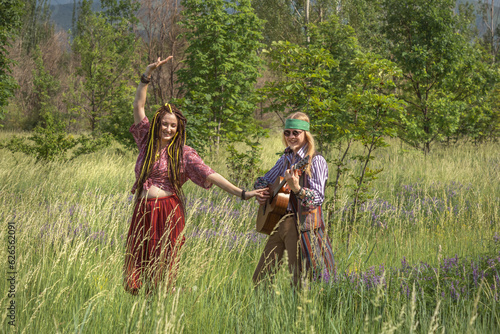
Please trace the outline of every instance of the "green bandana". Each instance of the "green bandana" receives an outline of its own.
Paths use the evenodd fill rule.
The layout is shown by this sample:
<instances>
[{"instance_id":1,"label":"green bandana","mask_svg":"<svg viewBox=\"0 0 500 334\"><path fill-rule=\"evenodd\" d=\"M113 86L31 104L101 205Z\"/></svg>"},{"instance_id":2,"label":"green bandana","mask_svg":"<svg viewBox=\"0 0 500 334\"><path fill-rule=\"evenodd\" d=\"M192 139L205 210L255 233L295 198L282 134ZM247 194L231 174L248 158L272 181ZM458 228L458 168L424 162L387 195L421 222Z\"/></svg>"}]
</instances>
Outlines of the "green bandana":
<instances>
[{"instance_id":1,"label":"green bandana","mask_svg":"<svg viewBox=\"0 0 500 334\"><path fill-rule=\"evenodd\" d=\"M309 131L310 127L310 124L306 121L301 120L297 119L286 119L285 125L285 129L296 129L300 130Z\"/></svg>"}]
</instances>

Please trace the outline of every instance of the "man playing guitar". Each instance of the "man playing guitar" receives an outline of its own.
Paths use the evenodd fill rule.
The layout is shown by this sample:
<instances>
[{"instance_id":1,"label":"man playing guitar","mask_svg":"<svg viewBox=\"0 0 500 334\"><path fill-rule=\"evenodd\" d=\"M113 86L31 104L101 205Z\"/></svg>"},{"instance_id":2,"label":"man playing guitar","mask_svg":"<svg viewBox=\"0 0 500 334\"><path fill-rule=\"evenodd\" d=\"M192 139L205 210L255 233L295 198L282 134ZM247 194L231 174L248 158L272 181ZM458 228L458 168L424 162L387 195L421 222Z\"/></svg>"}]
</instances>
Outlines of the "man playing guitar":
<instances>
[{"instance_id":1,"label":"man playing guitar","mask_svg":"<svg viewBox=\"0 0 500 334\"><path fill-rule=\"evenodd\" d=\"M289 270L293 278L294 286L298 285L303 267L314 277L326 276L333 272L334 261L331 245L325 232L321 208L324 198L326 181L328 177L328 167L325 159L320 155L316 154L314 140L309 131L310 124L309 117L300 111L290 116L286 121L283 136L283 141L287 147L284 153L276 163L274 167L262 177L258 178L254 186L256 189L267 188L262 197L256 198L261 206L268 205L275 193L271 188L276 179L282 176L291 191L286 213L270 235L253 276L254 283L259 284L266 275L274 273L281 261L285 250L287 251ZM309 163L302 174L300 170L292 168L294 164L302 160L305 156L309 156Z\"/></svg>"}]
</instances>

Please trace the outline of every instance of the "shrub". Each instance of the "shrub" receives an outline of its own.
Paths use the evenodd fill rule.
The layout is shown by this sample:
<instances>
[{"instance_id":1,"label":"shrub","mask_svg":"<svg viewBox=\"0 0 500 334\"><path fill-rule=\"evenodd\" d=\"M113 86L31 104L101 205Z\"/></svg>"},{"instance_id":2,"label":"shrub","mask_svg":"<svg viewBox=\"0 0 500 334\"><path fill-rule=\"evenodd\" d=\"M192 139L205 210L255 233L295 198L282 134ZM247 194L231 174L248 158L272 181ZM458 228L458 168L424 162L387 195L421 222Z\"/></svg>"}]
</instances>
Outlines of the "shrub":
<instances>
[{"instance_id":1,"label":"shrub","mask_svg":"<svg viewBox=\"0 0 500 334\"><path fill-rule=\"evenodd\" d=\"M82 155L94 152L110 145L112 139L108 134L104 134L98 137L90 136L82 136L75 138L65 130L65 125L62 121L55 119L52 113L48 112L43 114L43 121L36 126L31 136L27 138L22 138L14 136L10 141L0 144L0 148L5 148L9 150L13 153L20 152L36 158L36 162L45 161L63 161L70 160ZM66 154L75 147L71 153L70 157Z\"/></svg>"}]
</instances>

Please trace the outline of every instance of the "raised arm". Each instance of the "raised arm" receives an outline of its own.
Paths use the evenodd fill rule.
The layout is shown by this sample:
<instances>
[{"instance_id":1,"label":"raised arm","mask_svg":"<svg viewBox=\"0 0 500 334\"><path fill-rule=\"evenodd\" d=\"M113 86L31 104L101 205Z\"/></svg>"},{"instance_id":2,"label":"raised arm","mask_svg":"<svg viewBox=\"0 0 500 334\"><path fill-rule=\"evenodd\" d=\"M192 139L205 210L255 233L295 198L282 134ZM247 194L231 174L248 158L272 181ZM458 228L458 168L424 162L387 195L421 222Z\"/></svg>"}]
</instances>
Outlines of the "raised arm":
<instances>
[{"instance_id":1,"label":"raised arm","mask_svg":"<svg viewBox=\"0 0 500 334\"><path fill-rule=\"evenodd\" d=\"M143 79L150 80L152 72L157 68L164 64L174 56L170 56L163 60L159 57L156 62L148 65L138 86L136 92L135 99L133 103L134 120L134 124L138 124L144 119L145 115L145 104L148 84L142 81Z\"/></svg>"}]
</instances>

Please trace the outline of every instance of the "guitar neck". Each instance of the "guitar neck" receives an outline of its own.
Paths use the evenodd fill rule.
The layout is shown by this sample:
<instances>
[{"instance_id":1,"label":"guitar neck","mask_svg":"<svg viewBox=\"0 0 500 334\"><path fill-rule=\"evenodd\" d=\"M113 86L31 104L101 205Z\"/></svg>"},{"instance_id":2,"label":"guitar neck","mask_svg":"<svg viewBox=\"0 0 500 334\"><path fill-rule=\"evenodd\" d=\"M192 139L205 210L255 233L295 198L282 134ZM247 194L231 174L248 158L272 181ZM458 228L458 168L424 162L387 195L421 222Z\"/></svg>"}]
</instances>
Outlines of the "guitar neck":
<instances>
[{"instance_id":1,"label":"guitar neck","mask_svg":"<svg viewBox=\"0 0 500 334\"><path fill-rule=\"evenodd\" d=\"M292 169L299 170L301 170L301 172L308 163L309 157L309 155L308 155L305 157L300 161L292 166ZM274 189L273 195L271 198L271 200L278 194L281 188L285 185L286 181L285 178L279 185L276 189Z\"/></svg>"},{"instance_id":2,"label":"guitar neck","mask_svg":"<svg viewBox=\"0 0 500 334\"><path fill-rule=\"evenodd\" d=\"M285 185L286 181L285 178L274 191L272 198L273 196L273 198L277 195L281 188Z\"/></svg>"}]
</instances>

